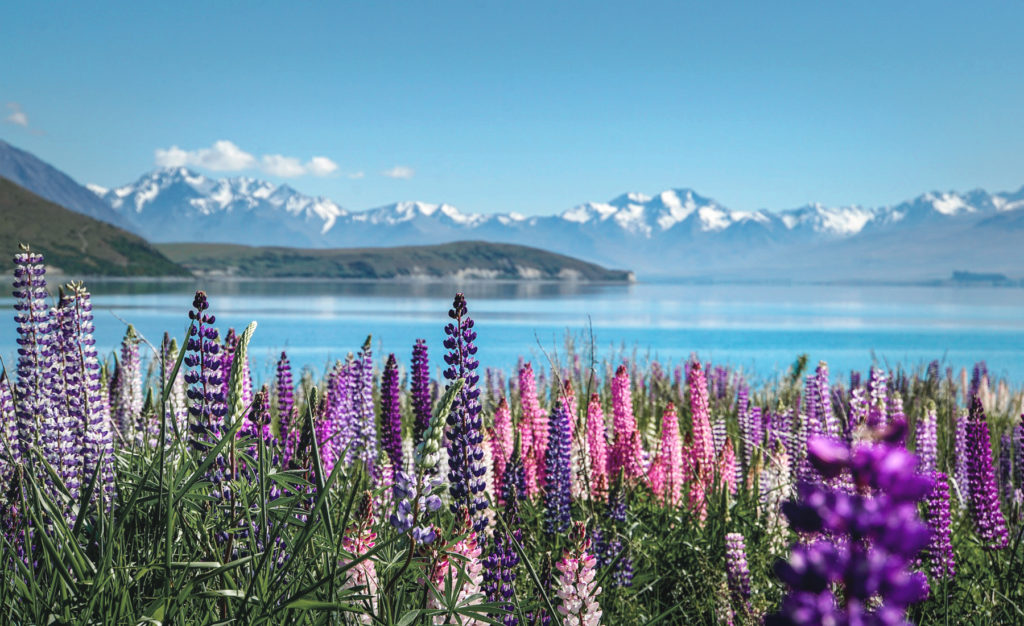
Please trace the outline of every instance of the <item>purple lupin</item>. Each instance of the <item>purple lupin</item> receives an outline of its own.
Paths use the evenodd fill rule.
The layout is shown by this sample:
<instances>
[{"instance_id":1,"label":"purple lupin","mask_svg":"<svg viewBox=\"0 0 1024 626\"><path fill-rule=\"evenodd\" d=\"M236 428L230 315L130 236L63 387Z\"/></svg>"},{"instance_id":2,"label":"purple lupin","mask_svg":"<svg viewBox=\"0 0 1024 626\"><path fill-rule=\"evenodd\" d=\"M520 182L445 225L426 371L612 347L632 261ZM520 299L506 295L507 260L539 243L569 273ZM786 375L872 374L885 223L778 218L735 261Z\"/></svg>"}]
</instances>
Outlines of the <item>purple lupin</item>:
<instances>
[{"instance_id":1,"label":"purple lupin","mask_svg":"<svg viewBox=\"0 0 1024 626\"><path fill-rule=\"evenodd\" d=\"M999 507L999 496L992 461L989 430L983 407L978 396L971 396L970 414L966 432L967 446L966 453L969 508L979 536L989 549L1002 549L1008 547L1008 532L1005 519Z\"/></svg>"},{"instance_id":2,"label":"purple lupin","mask_svg":"<svg viewBox=\"0 0 1024 626\"><path fill-rule=\"evenodd\" d=\"M478 387L479 375L475 373L479 363L475 357L477 349L474 343L477 335L473 328L473 320L469 317L465 298L462 293L457 293L448 314L453 321L446 325L444 345L448 352L443 358L448 366L443 373L446 379L453 382L461 378L465 382L454 400L446 422L451 508L456 514L468 514L473 522L473 529L478 533L483 532L489 522L484 512L488 505L484 493L486 486L483 477L486 473L481 446L483 439Z\"/></svg>"},{"instance_id":3,"label":"purple lupin","mask_svg":"<svg viewBox=\"0 0 1024 626\"><path fill-rule=\"evenodd\" d=\"M393 468L399 469L403 468L402 461L401 413L400 407L398 365L394 354L389 354L382 377L380 394L381 412L382 444Z\"/></svg>"},{"instance_id":4,"label":"purple lupin","mask_svg":"<svg viewBox=\"0 0 1024 626\"><path fill-rule=\"evenodd\" d=\"M430 385L429 362L426 340L422 339L417 339L413 348L411 380L411 392L413 415L413 441L417 446L422 440L423 434L426 430L430 422L432 410L432 395Z\"/></svg>"}]
</instances>

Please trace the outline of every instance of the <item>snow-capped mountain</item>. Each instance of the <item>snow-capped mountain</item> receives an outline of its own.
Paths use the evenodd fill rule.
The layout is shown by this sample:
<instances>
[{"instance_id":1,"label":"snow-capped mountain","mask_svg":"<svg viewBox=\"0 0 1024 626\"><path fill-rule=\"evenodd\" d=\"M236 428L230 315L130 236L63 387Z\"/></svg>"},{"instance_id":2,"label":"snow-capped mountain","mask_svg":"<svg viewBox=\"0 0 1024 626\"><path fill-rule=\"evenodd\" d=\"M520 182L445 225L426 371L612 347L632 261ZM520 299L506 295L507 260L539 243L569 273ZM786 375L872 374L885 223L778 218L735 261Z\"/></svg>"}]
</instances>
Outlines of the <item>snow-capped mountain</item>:
<instances>
[{"instance_id":1,"label":"snow-capped mountain","mask_svg":"<svg viewBox=\"0 0 1024 626\"><path fill-rule=\"evenodd\" d=\"M1024 264L1016 250L1002 263L996 253L968 249L958 256L950 254L966 244L955 236L975 227L995 232L997 224L1018 224L1016 217L993 221L993 217L1024 210L1024 187L1015 192L992 194L984 191L928 193L895 205L875 208L811 204L788 210L735 211L691 189L670 189L654 195L627 193L605 202L588 202L549 216L468 213L448 204L401 202L361 211L347 210L327 198L307 196L289 187L249 178L213 179L183 168L154 170L133 183L115 189L91 188L117 212L139 225L142 233L153 241L225 242L300 247L340 247L427 244L473 239L530 245L608 265L631 268L648 274L689 275L781 271L808 262L810 271L826 273L848 263L851 272L862 266L856 255L879 255L878 242L887 241L892 249L884 253L890 260L916 252L905 264L942 272L928 260L940 257L938 250L918 251L917 242L941 242L943 255L958 267L971 267L973 259L1003 269ZM914 238L907 238L907 229L914 229Z\"/></svg>"},{"instance_id":2,"label":"snow-capped mountain","mask_svg":"<svg viewBox=\"0 0 1024 626\"><path fill-rule=\"evenodd\" d=\"M321 240L347 212L329 199L306 196L285 185L280 185L245 177L213 179L181 167L154 170L133 183L109 190L96 186L89 187L114 209L141 225L144 234L153 242L186 241L219 242L229 238L233 241L260 245L319 246Z\"/></svg>"}]
</instances>

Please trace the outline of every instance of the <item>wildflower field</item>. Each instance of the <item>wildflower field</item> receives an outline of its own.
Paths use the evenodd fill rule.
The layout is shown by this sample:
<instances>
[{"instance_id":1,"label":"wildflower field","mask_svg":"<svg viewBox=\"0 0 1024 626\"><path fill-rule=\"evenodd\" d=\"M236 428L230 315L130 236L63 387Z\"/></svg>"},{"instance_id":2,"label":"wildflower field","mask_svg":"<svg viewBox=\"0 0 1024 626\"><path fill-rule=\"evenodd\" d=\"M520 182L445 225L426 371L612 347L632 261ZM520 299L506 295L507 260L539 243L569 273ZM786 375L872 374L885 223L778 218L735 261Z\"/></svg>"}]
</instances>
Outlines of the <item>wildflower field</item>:
<instances>
[{"instance_id":1,"label":"wildflower field","mask_svg":"<svg viewBox=\"0 0 1024 626\"><path fill-rule=\"evenodd\" d=\"M446 353L430 355L423 340L401 355L373 355L368 342L321 377L293 370L282 352L274 380L252 380L246 352L257 323L239 330L218 328L215 305L201 291L181 308L183 335L150 342L128 327L120 353L97 354L88 290L79 282L48 291L42 257L26 248L13 259L19 355L0 380L0 623L187 624L781 624L1024 623L1024 432L1021 389L975 365L971 375L934 364L918 369L872 369L845 382L830 378L825 362L811 368L803 357L774 382L751 388L739 372L693 358L684 363L598 362L572 351L559 363L521 363L513 371L479 369L470 304L460 293L437 320Z\"/></svg>"}]
</instances>

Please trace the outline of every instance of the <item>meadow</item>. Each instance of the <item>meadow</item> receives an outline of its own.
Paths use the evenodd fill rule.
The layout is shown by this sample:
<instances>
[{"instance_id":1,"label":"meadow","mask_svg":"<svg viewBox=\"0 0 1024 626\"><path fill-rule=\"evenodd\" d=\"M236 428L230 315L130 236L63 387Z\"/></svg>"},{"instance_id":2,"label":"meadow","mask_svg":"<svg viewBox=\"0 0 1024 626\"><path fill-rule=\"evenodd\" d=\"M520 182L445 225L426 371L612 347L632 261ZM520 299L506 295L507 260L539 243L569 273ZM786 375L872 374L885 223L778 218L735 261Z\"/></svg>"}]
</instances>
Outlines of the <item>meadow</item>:
<instances>
[{"instance_id":1,"label":"meadow","mask_svg":"<svg viewBox=\"0 0 1024 626\"><path fill-rule=\"evenodd\" d=\"M789 371L766 383L750 386L740 371L693 357L677 364L651 360L597 361L585 346L568 346L557 361L521 363L511 371L479 368L471 304L459 293L437 320L446 353L429 355L425 341L409 346L409 354L373 355L370 340L321 376L293 369L283 352L272 380L253 380L246 352L259 320L242 329L219 328L216 303L199 291L180 313L190 324L187 335L150 340L128 327L120 352L97 354L89 292L81 282L50 289L42 256L24 248L13 260L19 354L0 379L0 623L535 624L777 624L1024 623L1024 430L1020 382L995 379L981 362L968 369L876 367L842 381L831 378L827 366L797 355Z\"/></svg>"}]
</instances>

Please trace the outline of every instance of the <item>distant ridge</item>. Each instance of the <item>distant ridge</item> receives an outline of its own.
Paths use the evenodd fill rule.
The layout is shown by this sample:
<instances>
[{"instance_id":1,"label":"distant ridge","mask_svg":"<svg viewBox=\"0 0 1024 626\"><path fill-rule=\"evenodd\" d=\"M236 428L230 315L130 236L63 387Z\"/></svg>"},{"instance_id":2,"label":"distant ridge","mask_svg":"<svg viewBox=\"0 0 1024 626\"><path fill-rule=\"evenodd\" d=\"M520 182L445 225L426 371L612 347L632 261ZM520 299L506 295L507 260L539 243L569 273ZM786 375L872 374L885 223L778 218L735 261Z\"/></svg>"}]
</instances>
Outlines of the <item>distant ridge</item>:
<instances>
[{"instance_id":1,"label":"distant ridge","mask_svg":"<svg viewBox=\"0 0 1024 626\"><path fill-rule=\"evenodd\" d=\"M161 277L166 276L189 276L189 272L171 261L140 237L104 222L69 210L50 202L0 176L0 254L5 254L8 261L18 250L19 243L29 244L33 249L44 254L47 265L52 269L71 275L133 276Z\"/></svg>"},{"instance_id":2,"label":"distant ridge","mask_svg":"<svg viewBox=\"0 0 1024 626\"><path fill-rule=\"evenodd\" d=\"M91 191L73 180L69 176L33 155L0 140L0 176L9 180L43 198L63 207L133 232L138 232L138 227L128 218L114 210Z\"/></svg>"},{"instance_id":3,"label":"distant ridge","mask_svg":"<svg viewBox=\"0 0 1024 626\"><path fill-rule=\"evenodd\" d=\"M524 246L471 241L428 246L411 246L387 248L305 249L270 247L254 247L230 244L158 244L157 248L173 260L201 276L216 277L277 278L390 279L422 279L551 280L625 282L633 280L632 272L606 269L577 259Z\"/></svg>"}]
</instances>

